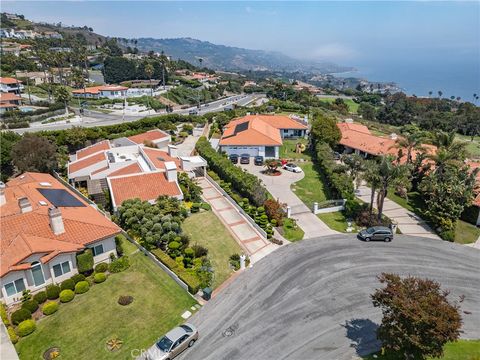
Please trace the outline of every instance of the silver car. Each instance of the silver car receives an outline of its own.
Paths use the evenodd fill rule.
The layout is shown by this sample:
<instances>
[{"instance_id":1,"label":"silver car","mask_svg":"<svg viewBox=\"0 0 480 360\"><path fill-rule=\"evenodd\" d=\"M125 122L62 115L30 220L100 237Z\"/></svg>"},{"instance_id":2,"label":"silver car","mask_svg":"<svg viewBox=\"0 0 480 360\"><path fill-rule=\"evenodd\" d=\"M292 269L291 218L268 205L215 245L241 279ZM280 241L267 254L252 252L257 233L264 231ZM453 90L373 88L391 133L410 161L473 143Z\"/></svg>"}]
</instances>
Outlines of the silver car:
<instances>
[{"instance_id":1,"label":"silver car","mask_svg":"<svg viewBox=\"0 0 480 360\"><path fill-rule=\"evenodd\" d=\"M147 360L171 360L177 356L186 349L192 346L198 338L198 331L192 324L186 323L169 331L166 335L161 338L150 348L146 352L141 358Z\"/></svg>"},{"instance_id":2,"label":"silver car","mask_svg":"<svg viewBox=\"0 0 480 360\"><path fill-rule=\"evenodd\" d=\"M300 167L293 163L288 163L283 166L283 167L285 170L290 171L296 173L301 173L302 171L302 169Z\"/></svg>"}]
</instances>

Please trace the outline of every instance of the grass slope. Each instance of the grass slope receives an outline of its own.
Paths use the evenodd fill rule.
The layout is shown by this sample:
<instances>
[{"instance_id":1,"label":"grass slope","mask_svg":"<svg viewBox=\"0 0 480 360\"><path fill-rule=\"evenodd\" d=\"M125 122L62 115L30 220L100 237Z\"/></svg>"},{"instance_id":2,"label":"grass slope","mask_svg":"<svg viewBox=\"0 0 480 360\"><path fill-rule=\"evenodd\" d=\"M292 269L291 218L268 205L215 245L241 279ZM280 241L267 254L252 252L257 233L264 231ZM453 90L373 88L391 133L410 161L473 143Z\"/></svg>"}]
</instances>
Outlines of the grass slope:
<instances>
[{"instance_id":1,"label":"grass slope","mask_svg":"<svg viewBox=\"0 0 480 360\"><path fill-rule=\"evenodd\" d=\"M316 166L312 162L298 163L305 173L305 177L299 181L291 185L292 191L310 208L312 208L314 202L321 203L331 198L330 189L328 188L326 180L323 174L319 171L317 171Z\"/></svg>"},{"instance_id":2,"label":"grass slope","mask_svg":"<svg viewBox=\"0 0 480 360\"><path fill-rule=\"evenodd\" d=\"M139 252L130 255L131 267L124 272L110 275L105 283L95 285L85 294L77 295L71 303L61 304L58 312L39 321L35 332L20 341L16 346L20 359L40 359L44 351L53 346L60 347L61 359L130 359L132 349L145 349L151 346L157 338L167 332L173 327L183 322L181 314L197 302L146 256ZM106 348L106 341L117 335L123 342L122 348L116 352L109 352ZM133 303L124 307L116 303L119 295L132 295L134 299ZM137 249L134 245L127 242L124 244L127 253L131 253Z\"/></svg>"},{"instance_id":3,"label":"grass slope","mask_svg":"<svg viewBox=\"0 0 480 360\"><path fill-rule=\"evenodd\" d=\"M232 236L212 211L203 212L195 214L186 219L182 225L183 231L191 236L191 244L197 244L208 248L208 255L212 263L214 270L214 280L213 287L216 288L226 280L231 275L232 271L229 264L229 257L235 253L239 254L243 252L241 248Z\"/></svg>"}]
</instances>

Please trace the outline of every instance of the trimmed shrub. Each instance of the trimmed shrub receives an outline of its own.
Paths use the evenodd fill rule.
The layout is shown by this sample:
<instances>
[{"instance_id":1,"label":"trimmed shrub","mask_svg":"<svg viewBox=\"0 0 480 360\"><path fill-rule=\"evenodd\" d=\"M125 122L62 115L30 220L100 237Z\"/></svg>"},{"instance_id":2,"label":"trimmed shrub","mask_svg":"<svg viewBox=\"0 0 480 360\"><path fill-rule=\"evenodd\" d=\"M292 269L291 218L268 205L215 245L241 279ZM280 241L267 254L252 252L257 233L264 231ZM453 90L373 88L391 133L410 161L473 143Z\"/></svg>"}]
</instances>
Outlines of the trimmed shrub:
<instances>
[{"instance_id":1,"label":"trimmed shrub","mask_svg":"<svg viewBox=\"0 0 480 360\"><path fill-rule=\"evenodd\" d=\"M77 274L71 277L73 278L71 278L74 282L76 284L81 281L84 281L85 280L85 276L82 274Z\"/></svg>"},{"instance_id":2,"label":"trimmed shrub","mask_svg":"<svg viewBox=\"0 0 480 360\"><path fill-rule=\"evenodd\" d=\"M74 290L75 286L75 283L73 279L68 279L62 282L60 287L62 291L65 290Z\"/></svg>"},{"instance_id":3,"label":"trimmed shrub","mask_svg":"<svg viewBox=\"0 0 480 360\"><path fill-rule=\"evenodd\" d=\"M92 249L86 249L82 254L78 254L77 257L77 264L79 273L87 273L92 271L94 263L93 254L91 250Z\"/></svg>"},{"instance_id":4,"label":"trimmed shrub","mask_svg":"<svg viewBox=\"0 0 480 360\"><path fill-rule=\"evenodd\" d=\"M201 206L201 208L208 211L212 209L211 208L210 204L206 203L202 203Z\"/></svg>"},{"instance_id":5,"label":"trimmed shrub","mask_svg":"<svg viewBox=\"0 0 480 360\"><path fill-rule=\"evenodd\" d=\"M44 303L47 299L47 293L45 291L41 291L33 296L33 299L39 304L40 304Z\"/></svg>"},{"instance_id":6,"label":"trimmed shrub","mask_svg":"<svg viewBox=\"0 0 480 360\"><path fill-rule=\"evenodd\" d=\"M79 281L75 286L75 293L78 294L82 294L88 291L90 286L88 282L89 281Z\"/></svg>"},{"instance_id":7,"label":"trimmed shrub","mask_svg":"<svg viewBox=\"0 0 480 360\"><path fill-rule=\"evenodd\" d=\"M117 235L115 238L116 250L119 257L123 256L124 252L123 246L122 244L127 240L124 235Z\"/></svg>"},{"instance_id":8,"label":"trimmed shrub","mask_svg":"<svg viewBox=\"0 0 480 360\"><path fill-rule=\"evenodd\" d=\"M199 212L200 208L200 204L198 203L193 203L190 209L192 213L196 213Z\"/></svg>"},{"instance_id":9,"label":"trimmed shrub","mask_svg":"<svg viewBox=\"0 0 480 360\"><path fill-rule=\"evenodd\" d=\"M47 297L49 300L54 300L58 298L61 290L59 286L51 284L46 287L46 291Z\"/></svg>"},{"instance_id":10,"label":"trimmed shrub","mask_svg":"<svg viewBox=\"0 0 480 360\"><path fill-rule=\"evenodd\" d=\"M129 261L128 256L122 256L122 257L115 260L110 263L109 267L109 271L112 273L118 273L123 271L129 268L130 264Z\"/></svg>"},{"instance_id":11,"label":"trimmed shrub","mask_svg":"<svg viewBox=\"0 0 480 360\"><path fill-rule=\"evenodd\" d=\"M103 273L107 271L108 269L108 263L100 263L95 266L95 273Z\"/></svg>"},{"instance_id":12,"label":"trimmed shrub","mask_svg":"<svg viewBox=\"0 0 480 360\"><path fill-rule=\"evenodd\" d=\"M59 307L59 305L57 302L53 301L49 301L45 303L42 308L42 313L47 316L52 314L58 311Z\"/></svg>"},{"instance_id":13,"label":"trimmed shrub","mask_svg":"<svg viewBox=\"0 0 480 360\"><path fill-rule=\"evenodd\" d=\"M75 296L75 292L69 289L64 289L60 294L60 300L62 303L66 303L72 301Z\"/></svg>"},{"instance_id":14,"label":"trimmed shrub","mask_svg":"<svg viewBox=\"0 0 480 360\"><path fill-rule=\"evenodd\" d=\"M2 321L6 326L10 325L10 323L6 309L6 305L4 304L0 304L0 316L2 320Z\"/></svg>"},{"instance_id":15,"label":"trimmed shrub","mask_svg":"<svg viewBox=\"0 0 480 360\"><path fill-rule=\"evenodd\" d=\"M17 332L18 336L23 337L27 336L35 331L36 327L36 324L34 320L29 319L22 322L18 325Z\"/></svg>"},{"instance_id":16,"label":"trimmed shrub","mask_svg":"<svg viewBox=\"0 0 480 360\"><path fill-rule=\"evenodd\" d=\"M39 308L39 305L37 301L33 300L30 300L23 302L21 308L29 310L32 314L33 313Z\"/></svg>"},{"instance_id":17,"label":"trimmed shrub","mask_svg":"<svg viewBox=\"0 0 480 360\"><path fill-rule=\"evenodd\" d=\"M106 279L106 274L102 272L100 273L96 273L94 276L94 282L97 283L101 283L105 281Z\"/></svg>"},{"instance_id":18,"label":"trimmed shrub","mask_svg":"<svg viewBox=\"0 0 480 360\"><path fill-rule=\"evenodd\" d=\"M16 344L18 342L19 338L15 331L13 327L9 326L7 329L8 334L11 342L14 344Z\"/></svg>"},{"instance_id":19,"label":"trimmed shrub","mask_svg":"<svg viewBox=\"0 0 480 360\"><path fill-rule=\"evenodd\" d=\"M441 231L439 234L440 236L443 240L453 242L455 239L455 231L453 230L447 230L445 231Z\"/></svg>"},{"instance_id":20,"label":"trimmed shrub","mask_svg":"<svg viewBox=\"0 0 480 360\"><path fill-rule=\"evenodd\" d=\"M11 314L11 320L12 324L17 325L24 321L28 319L31 319L32 315L32 314L28 309L22 308L16 311Z\"/></svg>"},{"instance_id":21,"label":"trimmed shrub","mask_svg":"<svg viewBox=\"0 0 480 360\"><path fill-rule=\"evenodd\" d=\"M128 305L133 302L133 296L127 295L128 296L123 295L121 296L120 296L117 302L121 305L124 306Z\"/></svg>"}]
</instances>

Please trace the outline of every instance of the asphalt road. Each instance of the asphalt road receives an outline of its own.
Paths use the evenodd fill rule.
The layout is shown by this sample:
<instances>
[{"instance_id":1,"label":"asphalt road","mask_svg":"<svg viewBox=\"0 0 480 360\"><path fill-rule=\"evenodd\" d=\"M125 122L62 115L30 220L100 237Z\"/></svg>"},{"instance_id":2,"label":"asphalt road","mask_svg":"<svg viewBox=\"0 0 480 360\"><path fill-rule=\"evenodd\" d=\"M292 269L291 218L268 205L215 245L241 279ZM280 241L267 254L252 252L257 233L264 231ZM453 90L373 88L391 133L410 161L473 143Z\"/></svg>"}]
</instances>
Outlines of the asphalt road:
<instances>
[{"instance_id":1,"label":"asphalt road","mask_svg":"<svg viewBox=\"0 0 480 360\"><path fill-rule=\"evenodd\" d=\"M180 358L189 360L226 359L230 360L245 359L267 360L294 359L320 360L355 359L378 349L379 345L375 337L375 330L381 319L381 312L371 304L370 295L380 285L376 278L381 272L392 272L404 275L408 274L434 279L440 282L443 288L451 290L450 300L456 300L461 294L466 296L461 306L464 323L462 338L480 338L480 252L468 247L430 239L397 236L392 243L375 242L365 243L355 239L353 235L336 235L327 237L306 240L283 247L260 261L242 274L188 321L199 328L200 337L194 347L186 351Z\"/></svg>"},{"instance_id":2,"label":"asphalt road","mask_svg":"<svg viewBox=\"0 0 480 360\"><path fill-rule=\"evenodd\" d=\"M31 128L12 129L15 133L21 134L27 132L35 132L47 130L61 130L71 128L75 126L86 127L104 126L117 124L134 121L147 117L163 115L167 113L153 113L150 115L145 114L139 115L125 115L124 119L121 114L107 114L99 112L89 111L88 110L82 122L57 124L46 124L42 126L30 127ZM223 111L225 107L232 104L236 104L240 106L245 106L257 98L264 96L262 95L236 95L208 103L208 106L203 105L197 114L202 115L211 112L218 112ZM190 110L196 109L198 107L195 106L184 109L173 110L173 113L187 115L189 114Z\"/></svg>"}]
</instances>

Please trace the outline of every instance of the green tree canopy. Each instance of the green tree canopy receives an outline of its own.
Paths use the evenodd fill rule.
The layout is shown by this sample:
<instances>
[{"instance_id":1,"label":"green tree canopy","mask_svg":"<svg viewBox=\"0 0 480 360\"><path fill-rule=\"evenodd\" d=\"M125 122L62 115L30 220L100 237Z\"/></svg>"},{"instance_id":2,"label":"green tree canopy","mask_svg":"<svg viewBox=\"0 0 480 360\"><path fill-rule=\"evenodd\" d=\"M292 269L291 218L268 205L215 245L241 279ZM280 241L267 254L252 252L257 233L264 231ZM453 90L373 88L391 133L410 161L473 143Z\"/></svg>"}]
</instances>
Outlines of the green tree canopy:
<instances>
[{"instance_id":1,"label":"green tree canopy","mask_svg":"<svg viewBox=\"0 0 480 360\"><path fill-rule=\"evenodd\" d=\"M328 144L332 147L336 145L341 138L341 133L337 125L337 121L334 117L326 116L318 112L314 114L314 118L312 124L311 134L315 143L324 142Z\"/></svg>"},{"instance_id":2,"label":"green tree canopy","mask_svg":"<svg viewBox=\"0 0 480 360\"><path fill-rule=\"evenodd\" d=\"M37 172L50 172L57 168L58 163L57 158L56 145L53 144L45 138L34 134L26 133L20 141L15 144L11 153L13 163L18 170L22 172L30 171Z\"/></svg>"}]
</instances>

